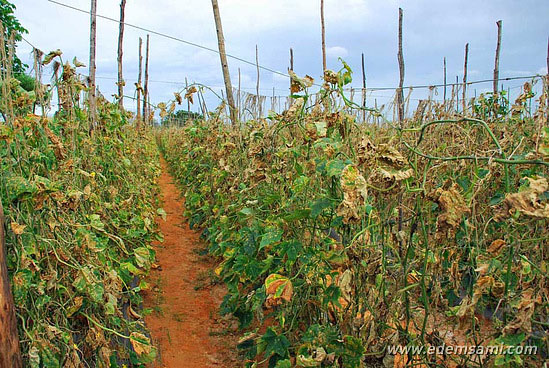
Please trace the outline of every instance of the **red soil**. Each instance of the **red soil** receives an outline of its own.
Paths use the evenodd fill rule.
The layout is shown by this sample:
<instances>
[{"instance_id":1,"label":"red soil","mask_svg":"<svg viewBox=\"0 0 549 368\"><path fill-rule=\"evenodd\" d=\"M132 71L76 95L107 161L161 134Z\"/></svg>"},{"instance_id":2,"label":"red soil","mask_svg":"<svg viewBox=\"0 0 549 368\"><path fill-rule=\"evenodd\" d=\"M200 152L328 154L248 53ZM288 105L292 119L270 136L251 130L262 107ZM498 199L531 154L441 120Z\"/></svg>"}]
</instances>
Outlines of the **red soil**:
<instances>
[{"instance_id":1,"label":"red soil","mask_svg":"<svg viewBox=\"0 0 549 368\"><path fill-rule=\"evenodd\" d=\"M231 333L234 329L233 324L219 317L217 311L224 293L223 286L211 286L207 271L215 268L215 264L212 260L198 254L197 250L206 248L199 238L199 234L191 230L183 215L184 207L179 190L174 184L174 180L167 171L167 164L162 160L162 174L159 181L164 210L167 214L166 221L158 219L160 229L164 235L164 242L157 244L157 263L159 267L153 270L148 280L152 289L144 294L145 306L154 310L145 320L151 332L153 341L158 348L158 361L150 367L180 368L237 366L234 359L235 339Z\"/></svg>"}]
</instances>

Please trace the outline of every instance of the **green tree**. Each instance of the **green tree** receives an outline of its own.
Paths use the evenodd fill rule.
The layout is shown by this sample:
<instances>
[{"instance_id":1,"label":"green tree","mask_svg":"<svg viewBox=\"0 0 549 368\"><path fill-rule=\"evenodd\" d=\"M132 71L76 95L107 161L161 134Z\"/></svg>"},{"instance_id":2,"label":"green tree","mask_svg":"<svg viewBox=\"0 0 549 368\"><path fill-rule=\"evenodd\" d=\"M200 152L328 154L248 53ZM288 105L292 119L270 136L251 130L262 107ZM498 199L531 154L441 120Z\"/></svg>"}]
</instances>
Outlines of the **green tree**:
<instances>
[{"instance_id":1,"label":"green tree","mask_svg":"<svg viewBox=\"0 0 549 368\"><path fill-rule=\"evenodd\" d=\"M15 5L6 0L0 0L0 20L2 23L4 31L4 38L7 40L12 33L15 33L15 41L17 42L22 40L22 34L27 34L28 32L20 23L14 14L16 7ZM14 74L23 74L27 66L14 54L13 66L13 70ZM6 53L7 55L7 48Z\"/></svg>"}]
</instances>

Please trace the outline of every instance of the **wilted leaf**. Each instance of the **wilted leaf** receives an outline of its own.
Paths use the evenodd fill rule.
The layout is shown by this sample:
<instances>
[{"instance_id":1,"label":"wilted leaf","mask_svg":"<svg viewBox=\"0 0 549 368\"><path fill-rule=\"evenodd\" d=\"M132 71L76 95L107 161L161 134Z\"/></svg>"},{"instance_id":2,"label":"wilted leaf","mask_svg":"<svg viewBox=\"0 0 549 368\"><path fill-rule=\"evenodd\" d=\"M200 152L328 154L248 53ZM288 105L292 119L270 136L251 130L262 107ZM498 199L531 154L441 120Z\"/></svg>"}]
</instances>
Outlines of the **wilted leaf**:
<instances>
[{"instance_id":1,"label":"wilted leaf","mask_svg":"<svg viewBox=\"0 0 549 368\"><path fill-rule=\"evenodd\" d=\"M52 51L46 55L46 56L42 62L43 65L48 65L54 58L62 55L62 51L58 49L54 51Z\"/></svg>"},{"instance_id":2,"label":"wilted leaf","mask_svg":"<svg viewBox=\"0 0 549 368\"><path fill-rule=\"evenodd\" d=\"M73 65L78 68L79 67L86 67L86 65L78 60L75 56L73 59Z\"/></svg>"},{"instance_id":3,"label":"wilted leaf","mask_svg":"<svg viewBox=\"0 0 549 368\"><path fill-rule=\"evenodd\" d=\"M464 216L471 212L459 190L459 186L455 183L451 184L452 185L445 184L445 187L450 186L446 189L442 188L438 188L435 192L430 194L429 197L436 202L437 202L441 210L441 214L438 216L437 223L437 237L442 237L443 236L450 237L454 235Z\"/></svg>"},{"instance_id":4,"label":"wilted leaf","mask_svg":"<svg viewBox=\"0 0 549 368\"><path fill-rule=\"evenodd\" d=\"M529 182L529 188L517 193L507 194L504 201L504 210L507 215L512 208L524 215L536 218L549 218L549 202L542 203L540 196L549 190L549 185L547 179L542 177L534 178L526 177Z\"/></svg>"},{"instance_id":5,"label":"wilted leaf","mask_svg":"<svg viewBox=\"0 0 549 368\"><path fill-rule=\"evenodd\" d=\"M359 222L361 217L359 213L360 207L364 205L368 197L368 193L365 179L360 173L356 167L352 165L348 165L342 170L340 181L344 196L343 200L338 207L336 212L338 216L343 216L343 223L355 223Z\"/></svg>"},{"instance_id":6,"label":"wilted leaf","mask_svg":"<svg viewBox=\"0 0 549 368\"><path fill-rule=\"evenodd\" d=\"M192 104L194 103L193 98L193 94L199 91L197 89L195 86L192 86L187 89L184 97Z\"/></svg>"},{"instance_id":7,"label":"wilted leaf","mask_svg":"<svg viewBox=\"0 0 549 368\"><path fill-rule=\"evenodd\" d=\"M497 239L493 241L488 248L488 252L495 256L499 255L499 254L505 245L506 244L504 240L500 239Z\"/></svg>"}]
</instances>

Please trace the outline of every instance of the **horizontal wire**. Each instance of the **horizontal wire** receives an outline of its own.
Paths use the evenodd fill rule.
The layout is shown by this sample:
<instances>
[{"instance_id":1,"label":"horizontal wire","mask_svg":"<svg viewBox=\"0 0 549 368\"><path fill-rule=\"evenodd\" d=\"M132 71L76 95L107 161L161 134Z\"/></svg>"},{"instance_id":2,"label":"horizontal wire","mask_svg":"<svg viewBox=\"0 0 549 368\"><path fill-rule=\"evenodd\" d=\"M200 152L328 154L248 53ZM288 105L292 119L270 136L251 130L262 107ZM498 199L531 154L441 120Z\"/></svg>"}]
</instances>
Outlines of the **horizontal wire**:
<instances>
[{"instance_id":1,"label":"horizontal wire","mask_svg":"<svg viewBox=\"0 0 549 368\"><path fill-rule=\"evenodd\" d=\"M221 54L218 50L189 41L173 36L160 32L152 30L139 26L125 22L123 22L124 25L130 27L140 30L163 37L179 42L195 47L203 49L217 54ZM71 9L82 13L89 14L92 12L82 9L66 4L53 0L47 0L51 3ZM258 66L258 64L230 54L226 54L227 57L231 58L250 65L256 67ZM288 74L260 65L259 64L259 68L278 75L290 78ZM102 15L98 14L96 16L103 19L118 23L118 24L123 23L119 21L119 20Z\"/></svg>"}]
</instances>

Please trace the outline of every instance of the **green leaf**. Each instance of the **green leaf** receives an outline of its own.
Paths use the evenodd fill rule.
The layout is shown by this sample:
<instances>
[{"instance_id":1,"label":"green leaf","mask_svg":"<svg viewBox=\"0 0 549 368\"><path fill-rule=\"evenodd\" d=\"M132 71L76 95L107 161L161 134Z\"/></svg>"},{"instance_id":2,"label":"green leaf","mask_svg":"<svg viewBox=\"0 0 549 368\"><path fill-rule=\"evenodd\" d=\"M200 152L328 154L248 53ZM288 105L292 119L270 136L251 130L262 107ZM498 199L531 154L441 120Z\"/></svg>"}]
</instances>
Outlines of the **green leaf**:
<instances>
[{"instance_id":1,"label":"green leaf","mask_svg":"<svg viewBox=\"0 0 549 368\"><path fill-rule=\"evenodd\" d=\"M308 185L310 181L310 178L306 176L299 176L294 182L292 188L294 192L298 193L304 190Z\"/></svg>"},{"instance_id":2,"label":"green leaf","mask_svg":"<svg viewBox=\"0 0 549 368\"><path fill-rule=\"evenodd\" d=\"M312 210L308 209L299 209L283 216L284 220L289 221L295 221L303 219L308 217Z\"/></svg>"},{"instance_id":3,"label":"green leaf","mask_svg":"<svg viewBox=\"0 0 549 368\"><path fill-rule=\"evenodd\" d=\"M167 214L163 208L158 208L157 210L157 214L162 217L162 218L165 222L167 218Z\"/></svg>"},{"instance_id":4,"label":"green leaf","mask_svg":"<svg viewBox=\"0 0 549 368\"><path fill-rule=\"evenodd\" d=\"M120 268L123 269L124 269L131 273L131 274L138 275L142 273L135 265L129 262L125 262L120 264Z\"/></svg>"},{"instance_id":5,"label":"green leaf","mask_svg":"<svg viewBox=\"0 0 549 368\"><path fill-rule=\"evenodd\" d=\"M253 210L249 208L244 208L238 212L240 213L240 214L245 216L249 216L253 214Z\"/></svg>"},{"instance_id":6,"label":"green leaf","mask_svg":"<svg viewBox=\"0 0 549 368\"><path fill-rule=\"evenodd\" d=\"M495 340L499 343L508 346L517 346L521 344L524 340L526 336L524 332L519 334L502 336L499 337Z\"/></svg>"},{"instance_id":7,"label":"green leaf","mask_svg":"<svg viewBox=\"0 0 549 368\"><path fill-rule=\"evenodd\" d=\"M261 339L266 343L265 352L266 356L271 356L269 355L276 354L282 357L286 357L288 353L288 347L291 345L287 338L283 335L277 335L275 331L271 328L268 328L266 332Z\"/></svg>"},{"instance_id":8,"label":"green leaf","mask_svg":"<svg viewBox=\"0 0 549 368\"><path fill-rule=\"evenodd\" d=\"M102 222L100 218L100 215L96 214L91 214L93 215L89 215L88 218L90 221L90 226L98 230L103 231L104 231L104 226L105 226Z\"/></svg>"},{"instance_id":9,"label":"green leaf","mask_svg":"<svg viewBox=\"0 0 549 368\"><path fill-rule=\"evenodd\" d=\"M32 368L40 368L40 361L39 350L34 346L29 350L28 354L29 358L29 367Z\"/></svg>"},{"instance_id":10,"label":"green leaf","mask_svg":"<svg viewBox=\"0 0 549 368\"><path fill-rule=\"evenodd\" d=\"M314 218L318 217L322 212L323 210L331 207L332 206L332 202L330 199L326 198L321 198L317 200L311 205L311 217Z\"/></svg>"},{"instance_id":11,"label":"green leaf","mask_svg":"<svg viewBox=\"0 0 549 368\"><path fill-rule=\"evenodd\" d=\"M151 264L152 263L150 250L146 247L139 247L134 250L134 255L138 266L144 268L149 268Z\"/></svg>"},{"instance_id":12,"label":"green leaf","mask_svg":"<svg viewBox=\"0 0 549 368\"><path fill-rule=\"evenodd\" d=\"M283 360L279 360L276 365L275 368L291 368L291 361L289 359L285 359Z\"/></svg>"},{"instance_id":13,"label":"green leaf","mask_svg":"<svg viewBox=\"0 0 549 368\"><path fill-rule=\"evenodd\" d=\"M339 177L341 174L346 165L342 160L339 160L335 159L337 160L332 160L328 162L326 168L328 177L335 177L333 176Z\"/></svg>"},{"instance_id":14,"label":"green leaf","mask_svg":"<svg viewBox=\"0 0 549 368\"><path fill-rule=\"evenodd\" d=\"M264 234L263 235L260 244L259 249L261 249L272 244L277 242L281 239L283 232L282 230L274 228L271 228L269 231Z\"/></svg>"}]
</instances>

